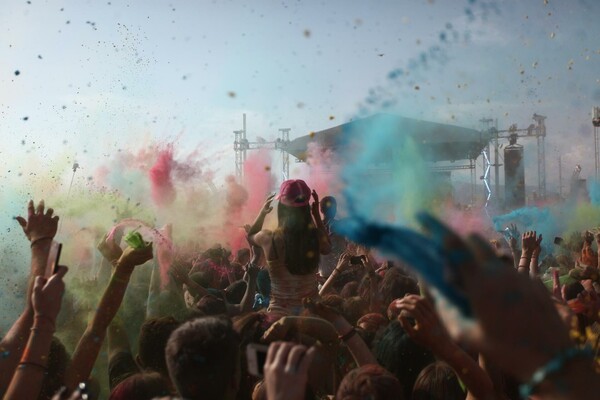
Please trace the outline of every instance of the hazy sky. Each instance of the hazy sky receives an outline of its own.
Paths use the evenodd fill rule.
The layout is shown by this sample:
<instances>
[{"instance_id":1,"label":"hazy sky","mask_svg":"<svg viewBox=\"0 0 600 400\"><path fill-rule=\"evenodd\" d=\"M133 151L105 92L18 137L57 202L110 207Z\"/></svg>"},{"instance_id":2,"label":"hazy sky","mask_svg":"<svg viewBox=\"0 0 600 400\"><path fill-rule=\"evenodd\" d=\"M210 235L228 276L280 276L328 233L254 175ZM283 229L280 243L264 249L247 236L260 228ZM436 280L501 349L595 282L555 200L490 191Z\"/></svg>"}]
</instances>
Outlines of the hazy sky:
<instances>
[{"instance_id":1,"label":"hazy sky","mask_svg":"<svg viewBox=\"0 0 600 400\"><path fill-rule=\"evenodd\" d=\"M568 176L576 163L584 165L583 175L593 174L593 142L590 112L593 105L600 104L600 26L600 2L539 0L507 1L444 0L202 1L160 1L4 0L0 9L0 179L8 181L59 156L76 158L88 176L118 148L140 148L153 137L166 141L177 139L181 153L198 146L219 176L234 172L233 130L241 128L241 113L247 113L249 137L275 138L278 128L289 127L294 137L342 123L361 113L377 112L386 103L385 112L478 128L481 117L496 117L504 130L511 122L526 128L534 112L548 116L547 162L550 187L555 186L558 152L562 154ZM535 162L535 148L525 142L529 164ZM69 170L55 172L69 176Z\"/></svg>"}]
</instances>

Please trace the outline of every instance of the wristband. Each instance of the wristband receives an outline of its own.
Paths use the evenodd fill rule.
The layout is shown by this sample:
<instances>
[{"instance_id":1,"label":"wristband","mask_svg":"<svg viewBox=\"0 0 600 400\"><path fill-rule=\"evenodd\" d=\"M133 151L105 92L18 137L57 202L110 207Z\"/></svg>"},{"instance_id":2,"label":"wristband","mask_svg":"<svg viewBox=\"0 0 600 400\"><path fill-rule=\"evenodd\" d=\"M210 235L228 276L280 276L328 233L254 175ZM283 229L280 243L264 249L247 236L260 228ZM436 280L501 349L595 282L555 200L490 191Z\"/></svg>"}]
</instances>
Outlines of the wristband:
<instances>
[{"instance_id":1,"label":"wristband","mask_svg":"<svg viewBox=\"0 0 600 400\"><path fill-rule=\"evenodd\" d=\"M354 336L357 332L355 328L353 326L348 332L342 335L339 335L338 338L341 341L345 342L347 341Z\"/></svg>"},{"instance_id":2,"label":"wristband","mask_svg":"<svg viewBox=\"0 0 600 400\"><path fill-rule=\"evenodd\" d=\"M41 364L35 362L25 361L21 361L18 365L23 367L30 366L34 366L39 368L46 372L48 368L45 366Z\"/></svg>"},{"instance_id":3,"label":"wristband","mask_svg":"<svg viewBox=\"0 0 600 400\"><path fill-rule=\"evenodd\" d=\"M535 371L528 383L522 384L519 388L520 395L524 398L528 398L539 384L548 378L549 375L556 373L563 369L566 363L571 360L578 357L593 358L593 353L590 347L587 346L583 348L571 347L561 352L544 365Z\"/></svg>"},{"instance_id":4,"label":"wristband","mask_svg":"<svg viewBox=\"0 0 600 400\"><path fill-rule=\"evenodd\" d=\"M52 330L56 329L55 328L55 320L54 320L47 316L42 314L38 314L34 316L34 323L32 329L38 329L41 327L35 326L36 324L35 322L39 320L44 321L52 327Z\"/></svg>"},{"instance_id":5,"label":"wristband","mask_svg":"<svg viewBox=\"0 0 600 400\"><path fill-rule=\"evenodd\" d=\"M30 246L32 249L34 245L41 241L46 240L51 240L54 238L52 237L41 237L36 239L31 242Z\"/></svg>"}]
</instances>

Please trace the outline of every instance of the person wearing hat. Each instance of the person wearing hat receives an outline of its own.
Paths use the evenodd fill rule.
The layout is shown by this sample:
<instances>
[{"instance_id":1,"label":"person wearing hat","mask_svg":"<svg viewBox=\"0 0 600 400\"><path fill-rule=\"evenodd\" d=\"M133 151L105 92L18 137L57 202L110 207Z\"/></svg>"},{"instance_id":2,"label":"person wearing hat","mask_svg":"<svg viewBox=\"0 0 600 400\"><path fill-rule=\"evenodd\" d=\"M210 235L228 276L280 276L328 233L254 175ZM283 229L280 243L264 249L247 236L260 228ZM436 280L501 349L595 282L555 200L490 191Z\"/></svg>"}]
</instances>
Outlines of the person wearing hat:
<instances>
[{"instance_id":1,"label":"person wearing hat","mask_svg":"<svg viewBox=\"0 0 600 400\"><path fill-rule=\"evenodd\" d=\"M268 311L285 315L298 315L303 309L302 298L318 298L318 285L316 277L320 255L327 255L331 250L330 239L319 212L319 199L317 193L311 190L303 180L288 180L282 183L278 196L269 196L249 232L248 237L250 243L261 247L267 259L267 265L271 280L271 293ZM273 231L262 228L266 215L272 211L271 203L275 199L279 201L277 209L278 227ZM312 205L310 201L311 195L313 199Z\"/></svg>"}]
</instances>

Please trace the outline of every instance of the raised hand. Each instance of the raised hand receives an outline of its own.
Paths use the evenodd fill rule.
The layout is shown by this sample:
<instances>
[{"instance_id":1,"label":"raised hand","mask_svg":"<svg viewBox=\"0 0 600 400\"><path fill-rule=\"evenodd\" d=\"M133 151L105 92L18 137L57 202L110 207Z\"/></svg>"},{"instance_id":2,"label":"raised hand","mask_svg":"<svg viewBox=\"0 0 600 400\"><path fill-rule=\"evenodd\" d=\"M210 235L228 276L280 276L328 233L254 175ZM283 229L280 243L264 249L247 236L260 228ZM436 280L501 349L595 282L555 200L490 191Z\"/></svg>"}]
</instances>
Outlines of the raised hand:
<instances>
[{"instance_id":1,"label":"raised hand","mask_svg":"<svg viewBox=\"0 0 600 400\"><path fill-rule=\"evenodd\" d=\"M153 247L151 242L148 246L139 249L135 249L129 246L124 250L122 254L117 263L124 266L133 267L143 264L153 258Z\"/></svg>"},{"instance_id":2,"label":"raised hand","mask_svg":"<svg viewBox=\"0 0 600 400\"><path fill-rule=\"evenodd\" d=\"M448 246L456 253L472 255L462 257L463 261L458 263L458 272L464 284L465 293L473 309L475 320L465 323L456 323L457 310L449 304L440 301L437 308L450 333L455 339L464 341L488 357L505 371L524 381L529 380L535 370L545 364L559 353L572 346L567 329L558 314L545 286L539 281L530 279L527 275L520 274L503 259L497 257L494 251L484 239L477 235L473 235L468 238L468 246L461 240L456 240L456 234L437 221L445 231L444 236L452 240L447 240Z\"/></svg>"},{"instance_id":3,"label":"raised hand","mask_svg":"<svg viewBox=\"0 0 600 400\"><path fill-rule=\"evenodd\" d=\"M109 238L107 233L104 236L98 244L97 248L106 260L112 263L119 259L122 255L123 251L119 245L114 241L114 238Z\"/></svg>"},{"instance_id":4,"label":"raised hand","mask_svg":"<svg viewBox=\"0 0 600 400\"><path fill-rule=\"evenodd\" d=\"M351 267L351 265L350 261L352 257L352 255L351 254L347 252L343 252L338 260L335 270L339 272L342 272L346 270Z\"/></svg>"},{"instance_id":5,"label":"raised hand","mask_svg":"<svg viewBox=\"0 0 600 400\"><path fill-rule=\"evenodd\" d=\"M308 349L304 346L285 342L278 342L270 344L264 368L266 390L268 400L303 400L305 396L306 385L308 377L308 370L316 352L314 347Z\"/></svg>"},{"instance_id":6,"label":"raised hand","mask_svg":"<svg viewBox=\"0 0 600 400\"><path fill-rule=\"evenodd\" d=\"M517 226L516 224L510 224L506 229L506 236L505 236L510 248L514 250L517 248L517 239L520 235L518 231Z\"/></svg>"},{"instance_id":7,"label":"raised hand","mask_svg":"<svg viewBox=\"0 0 600 400\"><path fill-rule=\"evenodd\" d=\"M61 307L62 298L65 287L63 279L69 268L60 265L57 272L48 279L40 276L36 277L33 290L32 299L35 318L43 318L54 324Z\"/></svg>"},{"instance_id":8,"label":"raised hand","mask_svg":"<svg viewBox=\"0 0 600 400\"><path fill-rule=\"evenodd\" d=\"M324 304L319 301L315 301L309 298L304 298L303 303L304 307L312 313L330 322L337 318L340 314L336 310L329 306Z\"/></svg>"},{"instance_id":9,"label":"raised hand","mask_svg":"<svg viewBox=\"0 0 600 400\"><path fill-rule=\"evenodd\" d=\"M537 237L536 231L528 231L522 234L522 254L530 258L533 253L535 248L539 245Z\"/></svg>"},{"instance_id":10,"label":"raised hand","mask_svg":"<svg viewBox=\"0 0 600 400\"><path fill-rule=\"evenodd\" d=\"M542 234L540 234L537 238L535 244L534 242L534 247L532 253L532 257L536 257L537 258L541 252L541 243L543 239Z\"/></svg>"},{"instance_id":11,"label":"raised hand","mask_svg":"<svg viewBox=\"0 0 600 400\"><path fill-rule=\"evenodd\" d=\"M291 321L287 317L282 317L270 326L268 330L264 333L262 339L268 343L283 340L285 338L292 327Z\"/></svg>"},{"instance_id":12,"label":"raised hand","mask_svg":"<svg viewBox=\"0 0 600 400\"><path fill-rule=\"evenodd\" d=\"M272 205L271 205L275 197L275 194L272 194L268 196L261 210L261 213L267 215L265 214L269 214L273 209ZM247 233L249 230L248 228Z\"/></svg>"},{"instance_id":13,"label":"raised hand","mask_svg":"<svg viewBox=\"0 0 600 400\"><path fill-rule=\"evenodd\" d=\"M313 201L311 205L311 210L312 214L315 219L319 219L321 218L320 213L320 204L318 195L316 191L312 189L312 195Z\"/></svg>"},{"instance_id":14,"label":"raised hand","mask_svg":"<svg viewBox=\"0 0 600 400\"><path fill-rule=\"evenodd\" d=\"M398 320L405 331L414 341L422 346L431 349L435 354L443 349L451 339L448 334L432 305L428 299L417 295L409 295L401 299L395 300L392 306L401 311ZM408 319L409 317L415 320L414 326Z\"/></svg>"},{"instance_id":15,"label":"raised hand","mask_svg":"<svg viewBox=\"0 0 600 400\"><path fill-rule=\"evenodd\" d=\"M555 298L561 302L565 302L564 301L562 294L562 290L560 281L559 270L558 268L554 268L552 272L553 276L553 288L552 293Z\"/></svg>"},{"instance_id":16,"label":"raised hand","mask_svg":"<svg viewBox=\"0 0 600 400\"><path fill-rule=\"evenodd\" d=\"M59 216L53 216L54 209L48 208L45 212L45 204L43 200L41 200L35 209L33 200L28 201L27 214L28 214L27 219L20 216L14 217L22 228L27 238L31 241L32 245L39 240L52 240L57 232Z\"/></svg>"}]
</instances>

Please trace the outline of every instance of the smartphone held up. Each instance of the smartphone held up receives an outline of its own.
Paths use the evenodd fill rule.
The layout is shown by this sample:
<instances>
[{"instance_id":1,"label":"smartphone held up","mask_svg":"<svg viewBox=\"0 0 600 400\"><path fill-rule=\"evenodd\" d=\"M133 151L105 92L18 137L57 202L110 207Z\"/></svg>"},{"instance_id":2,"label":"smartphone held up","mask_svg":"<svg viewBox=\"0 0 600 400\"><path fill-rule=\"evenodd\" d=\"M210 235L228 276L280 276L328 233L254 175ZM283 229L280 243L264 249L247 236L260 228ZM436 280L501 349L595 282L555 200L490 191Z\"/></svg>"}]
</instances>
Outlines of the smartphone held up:
<instances>
[{"instance_id":1,"label":"smartphone held up","mask_svg":"<svg viewBox=\"0 0 600 400\"><path fill-rule=\"evenodd\" d=\"M48 278L57 273L60 260L62 249L62 244L53 240L51 244L49 255L47 261L44 277Z\"/></svg>"}]
</instances>

